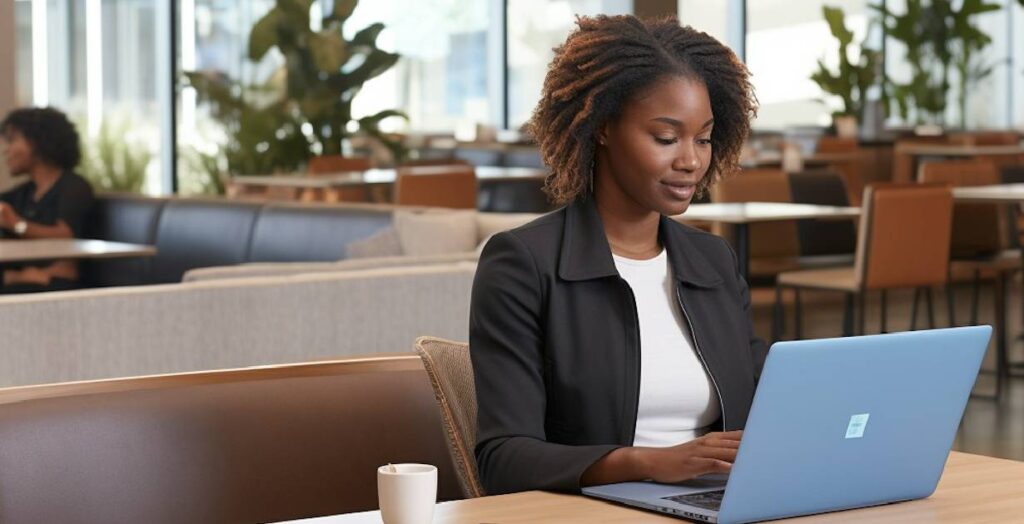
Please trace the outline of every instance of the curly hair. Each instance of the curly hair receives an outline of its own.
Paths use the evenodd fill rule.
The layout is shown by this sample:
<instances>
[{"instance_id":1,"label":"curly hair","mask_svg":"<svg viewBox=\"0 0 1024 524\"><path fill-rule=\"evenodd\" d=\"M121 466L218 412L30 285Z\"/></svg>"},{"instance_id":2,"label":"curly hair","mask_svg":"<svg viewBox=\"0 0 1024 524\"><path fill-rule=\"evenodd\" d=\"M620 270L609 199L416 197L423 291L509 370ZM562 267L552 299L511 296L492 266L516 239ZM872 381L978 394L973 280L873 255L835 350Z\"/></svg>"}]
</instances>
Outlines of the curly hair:
<instances>
[{"instance_id":1,"label":"curly hair","mask_svg":"<svg viewBox=\"0 0 1024 524\"><path fill-rule=\"evenodd\" d=\"M701 81L707 89L715 122L711 137L712 155L707 173L698 186L701 195L720 177L737 169L742 146L749 132L751 119L757 114L757 103L746 67L730 49L711 36L687 26L681 26L676 18L640 19L636 17L599 15L595 17L577 17L577 26L562 46L556 48L543 85L541 98L527 127L538 143L543 161L552 169L544 188L550 199L561 206L593 191L593 172L597 135L605 123L617 117L628 100L640 91L667 77L678 76Z\"/></svg>"},{"instance_id":2,"label":"curly hair","mask_svg":"<svg viewBox=\"0 0 1024 524\"><path fill-rule=\"evenodd\" d=\"M67 171L74 169L79 164L81 157L79 134L63 112L51 107L44 108L25 108L17 109L9 113L0 124L0 133L6 134L15 131L21 134L31 146L35 156L47 163Z\"/></svg>"}]
</instances>

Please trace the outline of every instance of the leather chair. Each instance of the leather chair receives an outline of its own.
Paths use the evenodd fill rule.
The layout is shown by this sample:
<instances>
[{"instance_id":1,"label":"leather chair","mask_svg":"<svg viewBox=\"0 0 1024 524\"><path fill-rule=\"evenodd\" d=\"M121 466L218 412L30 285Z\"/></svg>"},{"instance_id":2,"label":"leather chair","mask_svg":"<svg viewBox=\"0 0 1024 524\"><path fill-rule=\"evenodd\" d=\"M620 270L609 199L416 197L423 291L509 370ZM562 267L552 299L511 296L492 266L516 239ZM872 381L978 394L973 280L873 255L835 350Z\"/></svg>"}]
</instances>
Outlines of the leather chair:
<instances>
[{"instance_id":1,"label":"leather chair","mask_svg":"<svg viewBox=\"0 0 1024 524\"><path fill-rule=\"evenodd\" d=\"M480 482L475 457L475 450L477 430L477 407L473 369L467 344L430 337L421 337L416 340L415 346L430 379L446 432L448 449L458 474L460 487L465 498L483 497L484 491Z\"/></svg>"},{"instance_id":2,"label":"leather chair","mask_svg":"<svg viewBox=\"0 0 1024 524\"><path fill-rule=\"evenodd\" d=\"M314 175L327 175L355 171L366 171L374 167L373 160L369 157L354 156L350 157L339 155L323 155L311 158L307 167L307 173ZM366 186L356 186L358 187L335 188L322 190L312 189L303 190L300 194L299 199L304 202L324 201L329 202L366 202L370 200L370 189Z\"/></svg>"},{"instance_id":3,"label":"leather chair","mask_svg":"<svg viewBox=\"0 0 1024 524\"><path fill-rule=\"evenodd\" d=\"M917 165L915 155L908 154L907 149L917 145L926 144L932 144L937 145L946 144L950 144L950 137L944 136L916 136L901 138L895 141L893 151L893 169L892 182L897 183L912 183L916 178Z\"/></svg>"},{"instance_id":4,"label":"leather chair","mask_svg":"<svg viewBox=\"0 0 1024 524\"><path fill-rule=\"evenodd\" d=\"M847 263L851 262L856 248L856 229L852 220L831 221L815 220L799 220L797 224L801 257L837 257L841 259L850 258ZM788 174L793 202L819 205L842 206L849 206L846 184L839 175L831 171L823 170Z\"/></svg>"},{"instance_id":5,"label":"leather chair","mask_svg":"<svg viewBox=\"0 0 1024 524\"><path fill-rule=\"evenodd\" d=\"M446 166L398 167L394 187L394 203L402 205L444 207L466 209L477 209L477 182L474 167L461 164Z\"/></svg>"},{"instance_id":6,"label":"leather chair","mask_svg":"<svg viewBox=\"0 0 1024 524\"><path fill-rule=\"evenodd\" d=\"M780 339L783 315L782 292L789 288L795 291L795 337L802 338L799 290L806 289L841 292L846 298L843 332L846 336L854 334L854 300L859 301L859 326L855 333L864 333L864 299L868 291L883 291L881 330L886 331L885 290L901 288L925 289L929 291L928 302L931 314L930 287L945 285L948 277L949 255L953 207L951 189L944 185L868 185L865 191L854 266L784 272L777 276L775 319L772 338ZM911 330L916 327L917 293L911 314ZM930 325L935 323L929 313Z\"/></svg>"},{"instance_id":7,"label":"leather chair","mask_svg":"<svg viewBox=\"0 0 1024 524\"><path fill-rule=\"evenodd\" d=\"M307 167L307 172L311 174L327 174L351 171L365 171L373 168L373 161L368 157L347 157L339 155L324 155L311 158Z\"/></svg>"},{"instance_id":8,"label":"leather chair","mask_svg":"<svg viewBox=\"0 0 1024 524\"><path fill-rule=\"evenodd\" d=\"M457 476L446 449L442 426L420 358L412 354L328 362L3 389L0 397L0 523L89 523L270 522L376 509L376 467L391 462L420 462L438 466L438 500L461 499Z\"/></svg>"},{"instance_id":9,"label":"leather chair","mask_svg":"<svg viewBox=\"0 0 1024 524\"><path fill-rule=\"evenodd\" d=\"M778 272L799 268L800 245L795 221L781 221L771 223L753 224L749 225L749 253L751 278L766 277L774 277ZM777 169L744 169L734 175L723 178L711 188L711 201L716 202L773 202L792 203L792 195L789 179L784 171ZM717 225L712 228L713 232L727 238L732 238L731 228L727 226Z\"/></svg>"},{"instance_id":10,"label":"leather chair","mask_svg":"<svg viewBox=\"0 0 1024 524\"><path fill-rule=\"evenodd\" d=\"M825 135L821 137L816 145L816 153L833 154L837 153L847 155L849 159L833 161L829 164L829 168L843 179L845 187L848 191L846 200L854 205L860 206L860 198L863 192L863 177L861 173L863 161L863 153L856 138L843 138Z\"/></svg>"}]
</instances>

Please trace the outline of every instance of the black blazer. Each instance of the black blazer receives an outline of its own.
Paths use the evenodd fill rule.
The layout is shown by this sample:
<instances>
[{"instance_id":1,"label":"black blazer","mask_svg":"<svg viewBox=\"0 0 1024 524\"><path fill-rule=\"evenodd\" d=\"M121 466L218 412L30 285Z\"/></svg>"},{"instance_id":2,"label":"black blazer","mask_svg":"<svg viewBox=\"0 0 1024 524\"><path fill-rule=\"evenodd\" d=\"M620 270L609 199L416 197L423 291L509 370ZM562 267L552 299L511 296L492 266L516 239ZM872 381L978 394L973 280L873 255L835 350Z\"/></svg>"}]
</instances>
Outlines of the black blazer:
<instances>
[{"instance_id":1,"label":"black blazer","mask_svg":"<svg viewBox=\"0 0 1024 524\"><path fill-rule=\"evenodd\" d=\"M470 344L478 404L477 464L486 492L493 494L537 489L579 491L581 475L595 462L616 448L632 444L636 423L640 376L640 340L635 301L630 286L618 275L596 206L590 199L575 203L513 230L495 235L484 248L473 284L470 326ZM747 285L739 274L735 255L723 239L662 217L658 231L677 283L677 296L692 330L694 343L720 397L722 416L717 424L724 430L743 429L768 348L753 333Z\"/></svg>"}]
</instances>

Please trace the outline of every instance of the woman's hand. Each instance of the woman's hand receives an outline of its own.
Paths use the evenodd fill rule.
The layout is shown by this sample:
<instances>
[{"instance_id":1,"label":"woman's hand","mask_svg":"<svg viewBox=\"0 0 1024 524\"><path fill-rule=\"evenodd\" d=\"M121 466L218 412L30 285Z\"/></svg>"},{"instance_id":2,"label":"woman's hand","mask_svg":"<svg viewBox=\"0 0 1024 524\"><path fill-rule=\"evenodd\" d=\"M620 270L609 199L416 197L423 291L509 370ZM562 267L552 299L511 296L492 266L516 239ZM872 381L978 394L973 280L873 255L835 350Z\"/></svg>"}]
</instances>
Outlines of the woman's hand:
<instances>
[{"instance_id":1,"label":"woman's hand","mask_svg":"<svg viewBox=\"0 0 1024 524\"><path fill-rule=\"evenodd\" d=\"M737 454L743 431L738 431L710 433L685 443L665 448L641 447L628 447L616 449L592 465L583 475L581 481L584 486L633 481L650 480L665 483L675 483L712 473L729 473Z\"/></svg>"},{"instance_id":2,"label":"woman's hand","mask_svg":"<svg viewBox=\"0 0 1024 524\"><path fill-rule=\"evenodd\" d=\"M736 458L743 431L710 433L685 443L665 448L638 448L638 460L642 462L641 471L647 471L647 478L662 483L674 483L711 473L729 473Z\"/></svg>"}]
</instances>

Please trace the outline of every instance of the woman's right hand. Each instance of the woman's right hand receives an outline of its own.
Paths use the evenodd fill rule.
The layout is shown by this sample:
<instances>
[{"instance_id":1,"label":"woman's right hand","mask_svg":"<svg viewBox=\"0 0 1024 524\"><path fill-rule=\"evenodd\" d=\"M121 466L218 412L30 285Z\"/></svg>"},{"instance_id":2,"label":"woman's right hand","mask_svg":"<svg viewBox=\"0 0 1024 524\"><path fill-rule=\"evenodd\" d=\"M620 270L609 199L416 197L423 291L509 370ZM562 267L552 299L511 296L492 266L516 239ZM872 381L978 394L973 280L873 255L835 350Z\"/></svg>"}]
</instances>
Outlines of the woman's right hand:
<instances>
[{"instance_id":1,"label":"woman's right hand","mask_svg":"<svg viewBox=\"0 0 1024 524\"><path fill-rule=\"evenodd\" d=\"M636 448L635 456L647 478L662 483L676 483L702 475L714 473L729 473L737 455L743 431L739 430L727 432L713 432L679 445L663 448Z\"/></svg>"},{"instance_id":2,"label":"woman's right hand","mask_svg":"<svg viewBox=\"0 0 1024 524\"><path fill-rule=\"evenodd\" d=\"M644 447L625 447L616 449L596 462L584 472L581 478L582 485L587 486L632 481L652 480L663 483L675 483L712 473L729 473L737 454L743 431L737 431L709 433L703 436L679 445L664 448Z\"/></svg>"}]
</instances>

